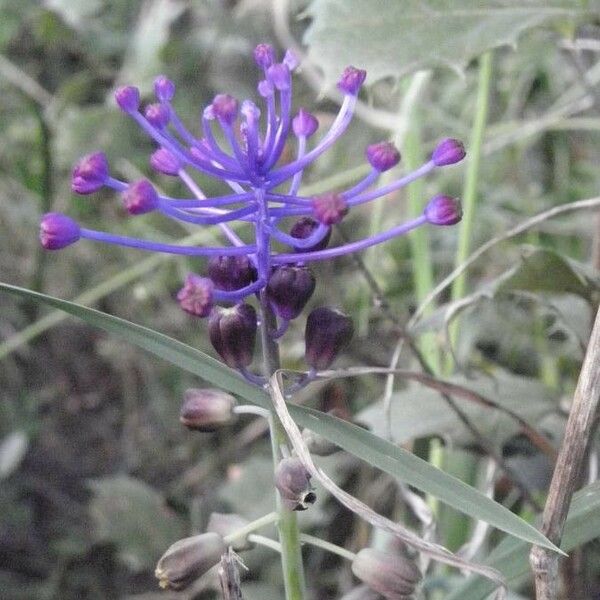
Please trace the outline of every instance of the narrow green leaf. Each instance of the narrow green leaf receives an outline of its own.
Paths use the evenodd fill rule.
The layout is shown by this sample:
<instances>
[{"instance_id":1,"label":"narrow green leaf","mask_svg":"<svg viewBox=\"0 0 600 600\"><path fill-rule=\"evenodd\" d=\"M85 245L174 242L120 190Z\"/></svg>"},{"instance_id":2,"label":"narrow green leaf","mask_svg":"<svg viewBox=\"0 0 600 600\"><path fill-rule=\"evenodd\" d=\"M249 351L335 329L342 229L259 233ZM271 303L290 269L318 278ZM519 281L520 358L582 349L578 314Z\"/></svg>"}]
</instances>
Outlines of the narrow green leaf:
<instances>
[{"instance_id":1,"label":"narrow green leaf","mask_svg":"<svg viewBox=\"0 0 600 600\"><path fill-rule=\"evenodd\" d=\"M565 525L561 549L567 552L600 536L600 482L595 482L579 491L574 495ZM528 558L529 548L523 541L511 537L503 540L489 555L484 563L497 569L503 573L508 583L517 580L531 572ZM469 577L466 581L453 591L445 600L483 600L494 591L493 585L489 585L487 581L479 577Z\"/></svg>"},{"instance_id":2,"label":"narrow green leaf","mask_svg":"<svg viewBox=\"0 0 600 600\"><path fill-rule=\"evenodd\" d=\"M414 455L359 427L318 411L295 405L289 405L290 413L299 425L310 429L332 441L359 458L422 491L430 494L460 511L474 518L486 521L495 527L526 541L557 550L540 532L519 517L473 488L427 463ZM0 290L17 296L34 300L65 311L105 331L119 335L132 343L173 364L256 404L268 408L271 402L264 391L248 383L230 369L203 353L165 335L117 317L77 304L8 284L0 283Z\"/></svg>"}]
</instances>

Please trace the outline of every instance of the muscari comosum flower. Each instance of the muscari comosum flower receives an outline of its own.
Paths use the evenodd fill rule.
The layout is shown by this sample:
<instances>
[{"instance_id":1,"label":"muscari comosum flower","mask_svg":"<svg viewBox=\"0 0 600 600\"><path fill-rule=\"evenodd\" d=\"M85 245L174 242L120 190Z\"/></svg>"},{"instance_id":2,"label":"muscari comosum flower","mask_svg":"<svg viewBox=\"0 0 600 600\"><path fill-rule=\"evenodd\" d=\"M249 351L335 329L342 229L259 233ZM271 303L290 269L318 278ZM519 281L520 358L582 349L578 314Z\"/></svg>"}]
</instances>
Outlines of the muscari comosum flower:
<instances>
[{"instance_id":1,"label":"muscari comosum flower","mask_svg":"<svg viewBox=\"0 0 600 600\"><path fill-rule=\"evenodd\" d=\"M170 218L193 224L219 227L227 245L194 247L160 243L84 228L64 214L48 213L42 217L40 237L42 245L49 250L64 248L81 238L145 250L209 258L208 277L190 273L177 297L184 311L203 318L214 313L215 305L237 305L264 289L281 326L271 335L282 336L289 320L298 316L314 290L315 279L308 266L312 262L331 259L376 245L426 224L452 225L461 219L460 203L451 197L439 195L430 200L420 216L372 236L333 247L327 247L332 228L354 208L381 198L440 168L460 161L466 155L462 143L453 139L441 140L423 166L381 187L373 189L381 173L397 166L401 155L391 142L372 143L365 153L372 170L351 188L310 197L299 195L303 172L341 137L350 122L366 72L351 66L345 69L337 85L343 97L340 109L328 130L311 149L307 141L318 130L318 119L302 108L293 115L291 73L299 63L290 51L279 63L271 46L261 43L253 53L262 76L257 88L265 107L262 112L252 100L240 102L226 94L218 94L201 115L201 135L189 132L172 107L175 85L163 75L154 80L155 102L141 110L139 89L128 85L116 90L116 103L158 144L149 161L154 171L179 178L189 191L190 197L177 198L161 195L147 179L127 182L112 176L107 159L101 151L81 158L72 172L72 191L87 195L107 186L120 194L125 210L133 216L158 211ZM230 193L215 197L206 197L192 173L217 178L226 184ZM246 244L228 224L233 221L242 221L253 229L252 242ZM296 158L282 165L282 154L290 138L295 138ZM290 247L290 252L272 251L273 241ZM294 221L288 233L284 228L290 218ZM240 364L244 370L249 360L246 355Z\"/></svg>"}]
</instances>

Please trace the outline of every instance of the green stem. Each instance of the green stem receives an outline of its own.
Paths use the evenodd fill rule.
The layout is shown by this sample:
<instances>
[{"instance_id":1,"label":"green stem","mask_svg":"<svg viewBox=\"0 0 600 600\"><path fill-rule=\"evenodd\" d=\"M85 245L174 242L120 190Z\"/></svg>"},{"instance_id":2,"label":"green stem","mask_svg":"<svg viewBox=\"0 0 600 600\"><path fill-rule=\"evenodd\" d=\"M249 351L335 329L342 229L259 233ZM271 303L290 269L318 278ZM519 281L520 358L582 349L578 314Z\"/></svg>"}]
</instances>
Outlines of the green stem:
<instances>
[{"instance_id":1,"label":"green stem","mask_svg":"<svg viewBox=\"0 0 600 600\"><path fill-rule=\"evenodd\" d=\"M238 538L242 538L255 531L265 526L276 522L279 518L278 512L271 512L249 523L245 526L231 533L223 538L225 544L229 544L238 539Z\"/></svg>"},{"instance_id":2,"label":"green stem","mask_svg":"<svg viewBox=\"0 0 600 600\"><path fill-rule=\"evenodd\" d=\"M460 227L457 252L455 262L456 267L462 264L469 256L471 244L478 189L478 183L483 141L487 120L491 85L492 65L492 53L488 52L480 57L478 88L476 110L468 151L468 159L466 175L463 193L463 216ZM467 285L466 274L464 273L455 279L452 288L452 300L456 301L464 297ZM455 348L459 333L457 320L453 320L449 328L451 345ZM451 355L446 364L446 371L451 371L453 366Z\"/></svg>"},{"instance_id":3,"label":"green stem","mask_svg":"<svg viewBox=\"0 0 600 600\"><path fill-rule=\"evenodd\" d=\"M305 587L299 528L296 513L287 509L282 503L276 491L277 511L279 515L278 526L286 600L303 600ZM263 290L260 295L260 301L262 318L261 333L263 356L263 368L265 376L269 378L280 367L278 347L276 343L268 333L277 329L276 319L270 307L266 294ZM269 421L273 460L275 470L282 458L281 448L288 445L287 433L273 410Z\"/></svg>"},{"instance_id":4,"label":"green stem","mask_svg":"<svg viewBox=\"0 0 600 600\"><path fill-rule=\"evenodd\" d=\"M335 554L343 558L352 562L355 558L356 554L344 548L317 537L307 534L301 534L300 536L301 542L309 544Z\"/></svg>"}]
</instances>

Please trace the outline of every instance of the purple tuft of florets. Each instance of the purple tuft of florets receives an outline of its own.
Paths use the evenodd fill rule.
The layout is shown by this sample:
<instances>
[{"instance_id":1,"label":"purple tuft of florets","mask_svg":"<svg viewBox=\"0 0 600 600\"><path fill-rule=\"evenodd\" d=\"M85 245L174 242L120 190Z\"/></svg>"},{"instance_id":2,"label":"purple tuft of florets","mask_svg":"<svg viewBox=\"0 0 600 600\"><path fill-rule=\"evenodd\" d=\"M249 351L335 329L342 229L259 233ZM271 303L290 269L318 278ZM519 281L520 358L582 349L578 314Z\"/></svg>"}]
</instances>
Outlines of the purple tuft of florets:
<instances>
[{"instance_id":1,"label":"purple tuft of florets","mask_svg":"<svg viewBox=\"0 0 600 600\"><path fill-rule=\"evenodd\" d=\"M380 172L384 172L396 166L400 161L400 153L393 143L389 142L379 142L368 146L366 150L366 158L374 169Z\"/></svg>"},{"instance_id":2,"label":"purple tuft of florets","mask_svg":"<svg viewBox=\"0 0 600 600\"><path fill-rule=\"evenodd\" d=\"M40 241L43 247L48 250L57 250L68 246L76 242L80 239L80 226L72 219L66 215L54 212L50 212L45 214L42 218L40 226Z\"/></svg>"},{"instance_id":3,"label":"purple tuft of florets","mask_svg":"<svg viewBox=\"0 0 600 600\"><path fill-rule=\"evenodd\" d=\"M102 151L84 156L75 166L72 173L71 188L73 192L84 195L94 193L104 186L109 175L109 166L106 156Z\"/></svg>"},{"instance_id":4,"label":"purple tuft of florets","mask_svg":"<svg viewBox=\"0 0 600 600\"><path fill-rule=\"evenodd\" d=\"M155 210L159 204L159 197L153 185L147 179L143 179L130 184L123 193L122 197L124 206L128 213L132 215L141 215Z\"/></svg>"},{"instance_id":5,"label":"purple tuft of florets","mask_svg":"<svg viewBox=\"0 0 600 600\"><path fill-rule=\"evenodd\" d=\"M348 212L348 206L342 195L337 193L331 192L316 197L312 199L313 216L321 223L325 225L331 225L339 223Z\"/></svg>"},{"instance_id":6,"label":"purple tuft of florets","mask_svg":"<svg viewBox=\"0 0 600 600\"><path fill-rule=\"evenodd\" d=\"M186 278L184 286L177 294L177 299L182 309L192 315L203 318L209 315L213 307L213 295L214 283L208 278L203 277L190 273Z\"/></svg>"},{"instance_id":7,"label":"purple tuft of florets","mask_svg":"<svg viewBox=\"0 0 600 600\"><path fill-rule=\"evenodd\" d=\"M133 86L121 86L115 92L115 99L117 104L123 112L130 114L135 112L138 110L140 103L140 93L138 88Z\"/></svg>"},{"instance_id":8,"label":"purple tuft of florets","mask_svg":"<svg viewBox=\"0 0 600 600\"><path fill-rule=\"evenodd\" d=\"M275 63L267 69L267 76L269 80L277 90L286 91L291 88L291 75L289 67L282 63Z\"/></svg>"},{"instance_id":9,"label":"purple tuft of florets","mask_svg":"<svg viewBox=\"0 0 600 600\"><path fill-rule=\"evenodd\" d=\"M161 102L170 102L174 96L175 92L175 84L169 79L164 75L160 75L155 79L154 84L154 92L157 99Z\"/></svg>"},{"instance_id":10,"label":"purple tuft of florets","mask_svg":"<svg viewBox=\"0 0 600 600\"><path fill-rule=\"evenodd\" d=\"M170 117L170 110L168 106L164 104L155 103L147 106L145 110L145 116L149 123L151 123L155 128L162 129L169 123Z\"/></svg>"},{"instance_id":11,"label":"purple tuft of florets","mask_svg":"<svg viewBox=\"0 0 600 600\"><path fill-rule=\"evenodd\" d=\"M318 130L319 123L316 117L309 112L302 108L300 108L299 113L293 118L292 125L294 133L298 138L302 136L308 138L314 134Z\"/></svg>"},{"instance_id":12,"label":"purple tuft of florets","mask_svg":"<svg viewBox=\"0 0 600 600\"><path fill-rule=\"evenodd\" d=\"M275 61L275 52L272 46L268 44L263 43L257 45L254 50L254 58L257 65L265 69L271 66Z\"/></svg>"},{"instance_id":13,"label":"purple tuft of florets","mask_svg":"<svg viewBox=\"0 0 600 600\"><path fill-rule=\"evenodd\" d=\"M170 151L164 148L160 148L153 153L150 158L150 165L157 171L164 174L173 176L177 176L182 166L180 160Z\"/></svg>"},{"instance_id":14,"label":"purple tuft of florets","mask_svg":"<svg viewBox=\"0 0 600 600\"><path fill-rule=\"evenodd\" d=\"M219 94L215 96L211 105L214 117L228 124L232 124L236 119L238 111L238 100L227 94Z\"/></svg>"},{"instance_id":15,"label":"purple tuft of florets","mask_svg":"<svg viewBox=\"0 0 600 600\"><path fill-rule=\"evenodd\" d=\"M466 152L463 143L459 140L452 138L446 138L438 144L432 154L431 159L436 166L445 166L454 164L460 162L466 156Z\"/></svg>"},{"instance_id":16,"label":"purple tuft of florets","mask_svg":"<svg viewBox=\"0 0 600 600\"><path fill-rule=\"evenodd\" d=\"M442 226L454 225L460 221L462 217L462 208L459 200L446 195L437 195L431 199L425 208L424 215L429 223Z\"/></svg>"},{"instance_id":17,"label":"purple tuft of florets","mask_svg":"<svg viewBox=\"0 0 600 600\"><path fill-rule=\"evenodd\" d=\"M337 85L338 89L344 93L356 96L365 80L367 74L365 70L359 69L352 66L345 67L345 69Z\"/></svg>"}]
</instances>

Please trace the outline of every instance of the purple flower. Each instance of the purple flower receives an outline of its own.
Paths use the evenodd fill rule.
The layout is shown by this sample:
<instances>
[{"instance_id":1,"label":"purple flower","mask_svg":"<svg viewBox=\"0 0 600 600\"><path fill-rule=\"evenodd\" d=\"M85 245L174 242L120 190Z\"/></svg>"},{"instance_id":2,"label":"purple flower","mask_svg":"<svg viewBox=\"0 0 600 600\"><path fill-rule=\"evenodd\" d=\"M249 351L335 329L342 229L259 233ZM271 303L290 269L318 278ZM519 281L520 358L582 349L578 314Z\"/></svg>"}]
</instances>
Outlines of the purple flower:
<instances>
[{"instance_id":1,"label":"purple flower","mask_svg":"<svg viewBox=\"0 0 600 600\"><path fill-rule=\"evenodd\" d=\"M160 194L148 180L130 183L112 176L105 155L100 152L83 157L73 169L72 189L79 194L90 194L105 186L119 193L129 214L142 214L153 211L189 225L217 226L224 243L213 246L185 246L155 242L81 227L63 214L51 213L42 219L40 238L45 248L54 249L65 247L81 238L144 250L210 258L208 277L189 275L177 296L182 309L197 317L211 316L213 332L227 324L226 332L239 328L233 339L241 332L255 330L256 319L252 322L248 299L264 290L282 324L272 336L282 335L288 320L298 317L315 288L315 278L305 265L311 262L330 259L373 246L427 224L450 225L460 219L460 203L446 196L436 196L419 217L359 240L328 247L333 227L356 207L377 200L446 165L453 164L464 157L464 148L458 140L446 139L438 144L429 160L415 170L376 188L380 174L399 164L400 152L389 142L372 143L365 152L372 170L349 189L334 190L312 197L300 194L304 171L336 143L348 128L367 72L354 67L346 67L337 85L343 96L339 112L328 128L317 136L318 120L304 108L294 115L292 111L292 74L299 60L289 51L280 63L272 46L260 43L253 55L260 72L258 87L260 106L251 100L240 101L228 94L218 94L202 112L198 131L189 130L171 105L176 91L174 83L162 74L153 82L156 102L140 108L140 91L131 85L119 88L115 94L116 103L156 144L149 163L156 172L176 177L187 192L178 198ZM211 335L220 354L243 371L249 362L250 350L245 347L243 358L233 359L222 333ZM216 179L227 189L219 195L207 197L201 186L201 177ZM229 224L235 220L247 226L242 239ZM217 305L234 306L224 314Z\"/></svg>"}]
</instances>

